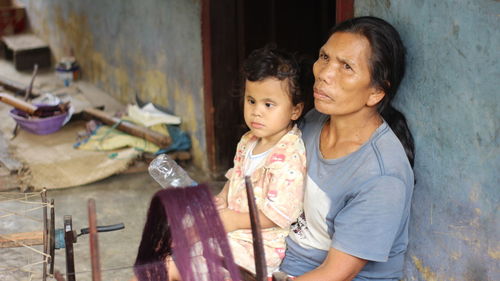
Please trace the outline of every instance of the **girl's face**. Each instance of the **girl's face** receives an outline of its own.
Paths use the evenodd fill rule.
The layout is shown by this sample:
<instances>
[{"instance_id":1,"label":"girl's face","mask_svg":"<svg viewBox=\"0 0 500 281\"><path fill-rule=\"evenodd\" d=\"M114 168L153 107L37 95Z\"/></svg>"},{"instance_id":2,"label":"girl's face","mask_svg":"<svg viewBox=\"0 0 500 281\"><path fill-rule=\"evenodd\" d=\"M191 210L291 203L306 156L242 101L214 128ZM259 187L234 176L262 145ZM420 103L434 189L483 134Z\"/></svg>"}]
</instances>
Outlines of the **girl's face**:
<instances>
[{"instance_id":1,"label":"girl's face","mask_svg":"<svg viewBox=\"0 0 500 281\"><path fill-rule=\"evenodd\" d=\"M333 34L320 50L319 57L313 67L313 72L315 77L314 92L314 96L315 108L322 113L330 115L350 115L366 109L372 110L376 110L374 106L384 97L384 92L375 88L371 85L371 75L369 65L369 61L371 54L371 47L369 41L363 36L357 34L342 32L338 32Z\"/></svg>"},{"instance_id":2,"label":"girl's face","mask_svg":"<svg viewBox=\"0 0 500 281\"><path fill-rule=\"evenodd\" d=\"M274 78L266 78L265 80L252 82L247 80L245 84L244 109L244 118L247 125L255 136L261 138L265 141L276 142L285 134L287 133L293 120L297 120L300 116L303 106L302 104L293 106L288 90L287 80L280 81Z\"/></svg>"}]
</instances>

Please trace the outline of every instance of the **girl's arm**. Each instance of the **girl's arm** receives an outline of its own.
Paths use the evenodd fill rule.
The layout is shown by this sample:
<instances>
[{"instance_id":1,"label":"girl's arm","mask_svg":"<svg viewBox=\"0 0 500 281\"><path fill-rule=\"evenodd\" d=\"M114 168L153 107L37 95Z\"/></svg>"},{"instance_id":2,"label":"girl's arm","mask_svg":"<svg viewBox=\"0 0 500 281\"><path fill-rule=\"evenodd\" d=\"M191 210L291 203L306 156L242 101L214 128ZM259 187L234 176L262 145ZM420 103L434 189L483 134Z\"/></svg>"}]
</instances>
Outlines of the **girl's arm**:
<instances>
[{"instance_id":1,"label":"girl's arm","mask_svg":"<svg viewBox=\"0 0 500 281\"><path fill-rule=\"evenodd\" d=\"M361 259L338 250L334 248L331 248L325 261L317 268L305 274L294 279L296 281L350 281L359 273L366 264L368 260Z\"/></svg>"},{"instance_id":2,"label":"girl's arm","mask_svg":"<svg viewBox=\"0 0 500 281\"><path fill-rule=\"evenodd\" d=\"M237 212L230 209L227 208L219 210L219 214L223 223L226 232L229 232L240 229L250 229L251 225L250 216L248 212ZM260 226L263 228L268 228L278 226L268 218L259 210L258 212L259 216Z\"/></svg>"}]
</instances>

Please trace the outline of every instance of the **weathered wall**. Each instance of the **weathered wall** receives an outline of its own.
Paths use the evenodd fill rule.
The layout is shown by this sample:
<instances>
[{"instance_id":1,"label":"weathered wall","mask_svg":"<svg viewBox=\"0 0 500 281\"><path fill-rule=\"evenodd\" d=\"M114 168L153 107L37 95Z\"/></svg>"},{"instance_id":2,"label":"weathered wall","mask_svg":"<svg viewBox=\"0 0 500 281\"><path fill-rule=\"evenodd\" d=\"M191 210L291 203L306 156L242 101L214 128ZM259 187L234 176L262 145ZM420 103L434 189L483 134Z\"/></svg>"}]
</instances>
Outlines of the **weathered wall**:
<instances>
[{"instance_id":1,"label":"weathered wall","mask_svg":"<svg viewBox=\"0 0 500 281\"><path fill-rule=\"evenodd\" d=\"M408 50L408 61L407 74L397 100L397 106L406 114L416 142L416 160L415 171L417 183L415 188L410 229L410 243L405 266L406 280L500 280L500 234L499 230L500 160L499 136L500 130L499 59L500 2L488 0L443 0L437 1L369 0L356 2L355 15L372 15L384 18L395 25L400 32Z\"/></svg>"},{"instance_id":2,"label":"weathered wall","mask_svg":"<svg viewBox=\"0 0 500 281\"><path fill-rule=\"evenodd\" d=\"M125 104L133 101L136 93L143 99L152 101L166 107L183 120L182 128L192 134L194 162L198 167L206 169L205 124L204 120L201 36L201 0L162 0L146 1L124 0L118 1L106 0L102 1L92 0L23 0L26 6L32 30L48 42L56 59L72 54L76 57L82 67L84 79L89 80Z\"/></svg>"}]
</instances>

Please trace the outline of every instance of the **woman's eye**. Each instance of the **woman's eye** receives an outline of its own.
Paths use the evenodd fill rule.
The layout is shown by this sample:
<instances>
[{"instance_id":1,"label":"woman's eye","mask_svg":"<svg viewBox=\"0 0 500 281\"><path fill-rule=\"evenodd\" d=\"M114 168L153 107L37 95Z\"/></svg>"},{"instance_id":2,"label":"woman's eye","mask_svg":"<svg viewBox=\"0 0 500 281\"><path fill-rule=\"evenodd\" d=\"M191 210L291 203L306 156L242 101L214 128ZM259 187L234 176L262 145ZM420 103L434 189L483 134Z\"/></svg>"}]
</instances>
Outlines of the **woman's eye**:
<instances>
[{"instance_id":1,"label":"woman's eye","mask_svg":"<svg viewBox=\"0 0 500 281\"><path fill-rule=\"evenodd\" d=\"M325 54L324 53L320 53L319 57L322 61L323 60L327 61L328 60L328 56Z\"/></svg>"},{"instance_id":2,"label":"woman's eye","mask_svg":"<svg viewBox=\"0 0 500 281\"><path fill-rule=\"evenodd\" d=\"M352 70L351 66L349 64L345 63L344 62L343 67L344 69L348 70Z\"/></svg>"}]
</instances>

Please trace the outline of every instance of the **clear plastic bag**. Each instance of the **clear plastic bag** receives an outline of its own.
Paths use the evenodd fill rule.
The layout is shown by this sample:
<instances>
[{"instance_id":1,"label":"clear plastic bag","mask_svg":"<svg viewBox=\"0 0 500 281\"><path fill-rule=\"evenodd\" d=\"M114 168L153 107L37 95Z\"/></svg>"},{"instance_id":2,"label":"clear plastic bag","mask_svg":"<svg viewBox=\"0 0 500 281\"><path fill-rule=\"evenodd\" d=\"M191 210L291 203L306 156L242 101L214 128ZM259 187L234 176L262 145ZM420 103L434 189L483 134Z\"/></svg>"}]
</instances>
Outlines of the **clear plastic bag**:
<instances>
[{"instance_id":1,"label":"clear plastic bag","mask_svg":"<svg viewBox=\"0 0 500 281\"><path fill-rule=\"evenodd\" d=\"M168 155L164 154L160 154L151 162L148 168L149 173L163 188L192 186L197 185L197 182L190 178L186 171L182 168L172 159Z\"/></svg>"}]
</instances>

